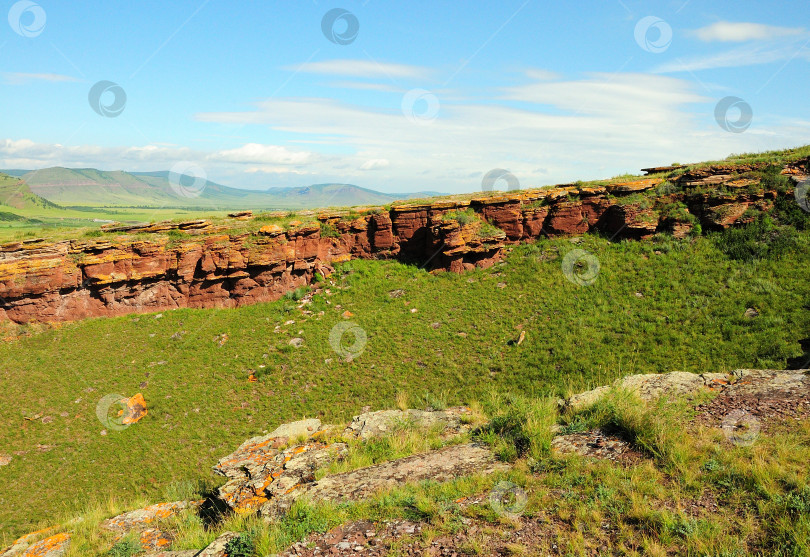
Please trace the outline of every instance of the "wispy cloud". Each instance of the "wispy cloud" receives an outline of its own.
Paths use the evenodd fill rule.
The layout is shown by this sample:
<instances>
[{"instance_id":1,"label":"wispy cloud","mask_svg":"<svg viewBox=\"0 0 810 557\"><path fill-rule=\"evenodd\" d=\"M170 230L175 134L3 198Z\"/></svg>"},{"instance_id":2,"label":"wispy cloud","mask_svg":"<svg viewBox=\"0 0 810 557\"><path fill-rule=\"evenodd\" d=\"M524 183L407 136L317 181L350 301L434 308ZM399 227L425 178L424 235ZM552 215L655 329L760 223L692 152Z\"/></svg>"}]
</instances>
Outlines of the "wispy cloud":
<instances>
[{"instance_id":1,"label":"wispy cloud","mask_svg":"<svg viewBox=\"0 0 810 557\"><path fill-rule=\"evenodd\" d=\"M360 170L367 171L378 170L386 168L390 166L390 161L386 159L372 159L367 161L360 166Z\"/></svg>"},{"instance_id":2,"label":"wispy cloud","mask_svg":"<svg viewBox=\"0 0 810 557\"><path fill-rule=\"evenodd\" d=\"M425 79L431 72L426 68L409 65L390 63L383 63L367 60L343 59L315 62L309 62L296 66L289 66L284 69L306 73L366 78L378 78L382 77L394 79L400 78L409 79Z\"/></svg>"},{"instance_id":3,"label":"wispy cloud","mask_svg":"<svg viewBox=\"0 0 810 557\"><path fill-rule=\"evenodd\" d=\"M654 73L665 73L688 72L721 68L741 67L766 64L789 60L794 58L810 60L810 50L807 45L810 41L810 37L803 37L804 42L792 41L788 44L752 44L727 51L710 55L668 62L654 69Z\"/></svg>"},{"instance_id":4,"label":"wispy cloud","mask_svg":"<svg viewBox=\"0 0 810 557\"><path fill-rule=\"evenodd\" d=\"M384 108L325 98L297 97L265 99L247 111L197 114L196 120L216 124L264 125L275 132L306 138L309 146L298 149L283 145L239 144L228 149L207 151L155 144L133 147L115 147L92 145L69 146L0 139L0 168L41 168L47 166L96 167L104 169L148 170L165 169L180 161L193 161L203 167L211 180L235 186L264 188L274 186L335 182L352 183L385 191L403 191L416 188L452 192L472 192L480 188L483 175L494 168L510 169L524 187L610 176L673 160L699 160L722 157L734 152L760 151L806 143L806 129L794 122L767 122L759 120L744 134L728 134L714 122L714 100L701 96L694 81L659 75L623 73L590 75L577 79L536 80L502 90L500 95L488 93L478 101L435 92L441 107L434 121L415 123L399 106Z\"/></svg>"},{"instance_id":5,"label":"wispy cloud","mask_svg":"<svg viewBox=\"0 0 810 557\"><path fill-rule=\"evenodd\" d=\"M43 81L55 83L62 82L76 82L80 81L79 79L69 76L57 74L45 73L4 73L3 75L6 83L12 85L23 85L35 81Z\"/></svg>"},{"instance_id":6,"label":"wispy cloud","mask_svg":"<svg viewBox=\"0 0 810 557\"><path fill-rule=\"evenodd\" d=\"M350 89L364 90L386 92L397 92L402 93L405 91L394 86L385 84L362 82L341 81L330 83L330 86L335 88Z\"/></svg>"},{"instance_id":7,"label":"wispy cloud","mask_svg":"<svg viewBox=\"0 0 810 557\"><path fill-rule=\"evenodd\" d=\"M802 28L794 28L773 26L756 23L721 21L696 30L692 33L702 41L737 42L742 42L756 40L769 40L805 34L806 30Z\"/></svg>"},{"instance_id":8,"label":"wispy cloud","mask_svg":"<svg viewBox=\"0 0 810 557\"><path fill-rule=\"evenodd\" d=\"M455 99L435 92L441 107L434 121L416 124L399 109L365 106L324 98L272 98L257 103L253 111L197 114L199 121L227 124L265 125L275 131L304 136L352 153L315 162L323 181L334 175L338 180L378 186L381 179L391 188L413 185L413 176L420 176L421 187L449 191L474 191L480 187L481 176L493 168L506 168L513 172L524 186L545 184L580 178L596 177L635 171L655 160L696 160L726 156L733 152L750 151L788 141L777 132L765 138L754 127L746 134L726 134L716 124L713 117L714 101L697 93L695 82L659 75L626 73L622 74L593 74L583 79L535 81L502 90L500 97L488 95L479 102L469 99ZM368 181L379 175L373 185ZM391 162L382 168L382 160ZM363 172L374 168L378 173Z\"/></svg>"},{"instance_id":9,"label":"wispy cloud","mask_svg":"<svg viewBox=\"0 0 810 557\"><path fill-rule=\"evenodd\" d=\"M533 80L542 81L546 81L557 80L562 77L558 73L543 69L528 69L525 73L528 78Z\"/></svg>"}]
</instances>

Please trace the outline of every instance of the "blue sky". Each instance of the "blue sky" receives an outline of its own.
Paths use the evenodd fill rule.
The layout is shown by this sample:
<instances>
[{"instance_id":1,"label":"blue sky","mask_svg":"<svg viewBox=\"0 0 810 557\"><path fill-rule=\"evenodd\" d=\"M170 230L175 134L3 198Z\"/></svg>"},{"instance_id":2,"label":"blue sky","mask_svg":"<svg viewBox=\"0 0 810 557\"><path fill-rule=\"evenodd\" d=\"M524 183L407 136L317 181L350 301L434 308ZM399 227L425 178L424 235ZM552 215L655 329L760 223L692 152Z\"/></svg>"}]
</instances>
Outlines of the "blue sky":
<instances>
[{"instance_id":1,"label":"blue sky","mask_svg":"<svg viewBox=\"0 0 810 557\"><path fill-rule=\"evenodd\" d=\"M0 168L35 168L59 165L135 171L166 170L191 163L210 179L237 187L260 188L342 181L389 192L425 190L460 192L480 190L482 177L495 167L510 170L525 187L635 172L644 166L718 158L737 153L810 144L810 113L810 16L805 2L614 1L555 3L534 1L462 2L300 1L227 2L223 0L66 2L22 0L2 3L9 22L0 21L0 101L4 110L0 135ZM103 95L91 106L88 94L100 80L113 83ZM737 97L719 124L714 110L725 97ZM350 22L357 25L357 35L346 36ZM117 99L124 110L111 108Z\"/></svg>"}]
</instances>

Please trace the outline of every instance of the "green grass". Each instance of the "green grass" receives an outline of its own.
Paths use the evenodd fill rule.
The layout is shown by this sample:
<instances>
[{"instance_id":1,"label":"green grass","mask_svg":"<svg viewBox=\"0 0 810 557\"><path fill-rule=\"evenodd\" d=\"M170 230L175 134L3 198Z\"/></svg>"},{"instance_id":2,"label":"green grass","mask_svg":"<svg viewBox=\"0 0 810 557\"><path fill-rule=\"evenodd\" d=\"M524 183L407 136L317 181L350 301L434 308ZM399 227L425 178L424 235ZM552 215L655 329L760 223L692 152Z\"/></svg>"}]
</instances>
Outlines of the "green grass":
<instances>
[{"instance_id":1,"label":"green grass","mask_svg":"<svg viewBox=\"0 0 810 557\"><path fill-rule=\"evenodd\" d=\"M228 516L209 529L192 510L158 524L178 534L172 549L200 549L225 531L239 532L239 537L228 545L229 554L252 557L280 552L312 533L322 533L351 520L383 521L397 518L422 522L423 531L407 540L428 548L433 540L475 527L479 533L466 541L465 550L470 554L493 554L490 544L520 528L515 515L545 526L545 537L511 543L509 555L549 554L555 545L563 555L588 554L598 548L622 555L743 555L756 554L802 556L810 555L810 488L804 468L810 455L810 422L774 425L751 446L732 446L718 429L689 425L694 405L706 400L706 395L675 401L655 401L646 406L626 391L613 390L595 406L561 417L554 403L519 396L491 397L484 405L491 421L479 430L499 431L492 441L501 447L522 445L517 430L533 438L551 439L550 426L561 419L568 429L582 430L597 427L621 433L648 457L626 466L574 456L560 457L541 442L516 459L512 470L489 477L475 475L441 484L429 481L385 491L364 502L326 503L296 502L286 517L267 523L254 516ZM110 534L97 529L99 520L122 510L111 505L90 507L82 521L69 526L76 531L69 555L129 555L137 545L131 540L121 540L109 553ZM514 509L515 517L502 514L491 504L488 495L505 481L526 494L525 505ZM348 461L375 453L374 462L400 456L401 451L390 446L380 449L385 440L351 443ZM718 506L691 514L690 506L702 498ZM405 427L393 433L400 441L418 433ZM482 495L481 502L462 506L463 498Z\"/></svg>"},{"instance_id":2,"label":"green grass","mask_svg":"<svg viewBox=\"0 0 810 557\"><path fill-rule=\"evenodd\" d=\"M314 313L305 317L298 308L303 292L275 302L230 310L183 310L67 324L0 345L0 387L10 403L0 406L0 452L14 456L10 465L0 468L5 488L0 493L0 540L8 541L61 511L75 510L82 502L141 497L157 503L171 484L181 481L212 483L211 466L247 438L304 416L319 416L327 422L346 421L368 403L375 409L395 407L398 396L457 404L519 392L532 399L582 390L630 373L727 370L739 367L784 367L787 359L803 355L800 343L810 325L810 283L801 279L810 273L809 231L797 232L798 250L751 262L727 258L713 236L680 242L664 236L653 242L612 242L589 236L578 246L599 258L602 269L595 283L583 288L568 281L561 270L562 256L574 247L567 240L547 240L514 248L504 265L463 275L431 273L395 262L357 261L344 265L332 279L331 296L321 291L305 309ZM107 394L131 395L142 391L150 408L147 418L123 431L106 431L96 416L96 404ZM368 344L360 356L346 363L332 350L328 335L347 309L367 334ZM746 307L757 307L761 315L754 320L744 317ZM524 329L527 340L518 346L510 343ZM293 336L305 339L301 349L288 344ZM543 439L526 454L542 454ZM402 288L406 295L394 299L387 293ZM54 421L25 420L40 413ZM260 378L256 384L246 381L252 371Z\"/></svg>"}]
</instances>

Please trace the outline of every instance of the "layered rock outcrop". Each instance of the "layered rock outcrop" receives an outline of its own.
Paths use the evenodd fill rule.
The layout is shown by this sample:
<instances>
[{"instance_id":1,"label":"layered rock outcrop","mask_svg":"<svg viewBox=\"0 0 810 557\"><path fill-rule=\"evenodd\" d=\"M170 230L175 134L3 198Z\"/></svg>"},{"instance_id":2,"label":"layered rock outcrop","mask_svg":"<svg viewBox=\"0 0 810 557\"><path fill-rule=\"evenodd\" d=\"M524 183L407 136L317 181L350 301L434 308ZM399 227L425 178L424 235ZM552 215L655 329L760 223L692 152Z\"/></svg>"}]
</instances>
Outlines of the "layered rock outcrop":
<instances>
[{"instance_id":1,"label":"layered rock outcrop","mask_svg":"<svg viewBox=\"0 0 810 557\"><path fill-rule=\"evenodd\" d=\"M757 212L770 210L777 196L793 194L768 190L753 179L741 177L742 173L761 170L760 165L732 166L703 167L672 178L681 188L677 193L665 193L666 181L659 177L592 187L574 185L420 204L395 205L389 210L370 210L360 213L323 213L312 223L291 222L286 229L271 223L252 233L223 233L228 227L204 221L108 227L102 238L53 242L37 239L0 245L0 319L23 323L31 321L49 322L187 307L233 307L280 298L284 293L310 283L316 274L329 275L333 265L353 258L396 259L454 272L489 267L500 258L505 245L550 236L599 232L613 238L643 238L665 230L684 237L698 222L709 231L752 221ZM783 172L798 182L807 165L787 165ZM252 218L247 212L231 217L240 221ZM470 218L457 218L461 211ZM155 239L142 239L151 232ZM677 204L680 211L667 210Z\"/></svg>"}]
</instances>

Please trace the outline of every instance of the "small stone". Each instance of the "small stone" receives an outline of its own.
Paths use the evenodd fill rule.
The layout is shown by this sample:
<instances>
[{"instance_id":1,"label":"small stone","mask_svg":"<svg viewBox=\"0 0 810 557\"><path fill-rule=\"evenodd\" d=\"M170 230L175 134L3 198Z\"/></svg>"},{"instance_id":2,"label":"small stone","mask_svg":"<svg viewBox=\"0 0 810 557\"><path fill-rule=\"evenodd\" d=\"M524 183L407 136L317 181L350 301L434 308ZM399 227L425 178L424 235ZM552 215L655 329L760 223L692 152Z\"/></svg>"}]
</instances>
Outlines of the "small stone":
<instances>
[{"instance_id":1,"label":"small stone","mask_svg":"<svg viewBox=\"0 0 810 557\"><path fill-rule=\"evenodd\" d=\"M418 309L417 311L417 308L413 308L409 311L412 313L417 313Z\"/></svg>"},{"instance_id":2,"label":"small stone","mask_svg":"<svg viewBox=\"0 0 810 557\"><path fill-rule=\"evenodd\" d=\"M431 324L431 327L434 329L439 329L440 327L440 323L436 322L435 322Z\"/></svg>"},{"instance_id":3,"label":"small stone","mask_svg":"<svg viewBox=\"0 0 810 557\"><path fill-rule=\"evenodd\" d=\"M0 466L5 466L11 463L12 457L10 456L0 454Z\"/></svg>"},{"instance_id":4,"label":"small stone","mask_svg":"<svg viewBox=\"0 0 810 557\"><path fill-rule=\"evenodd\" d=\"M751 319L758 317L761 314L754 308L747 308L744 314L744 317Z\"/></svg>"},{"instance_id":5,"label":"small stone","mask_svg":"<svg viewBox=\"0 0 810 557\"><path fill-rule=\"evenodd\" d=\"M504 282L499 282L497 285L497 287L502 289L505 288L506 288L507 284Z\"/></svg>"},{"instance_id":6,"label":"small stone","mask_svg":"<svg viewBox=\"0 0 810 557\"><path fill-rule=\"evenodd\" d=\"M636 292L634 295L638 298L642 298L644 297L642 293L640 292Z\"/></svg>"},{"instance_id":7,"label":"small stone","mask_svg":"<svg viewBox=\"0 0 810 557\"><path fill-rule=\"evenodd\" d=\"M161 313L154 315L154 319L159 319L163 318L163 314Z\"/></svg>"},{"instance_id":8,"label":"small stone","mask_svg":"<svg viewBox=\"0 0 810 557\"><path fill-rule=\"evenodd\" d=\"M41 420L43 424L48 424L53 422L54 420L55 419L51 416L45 416Z\"/></svg>"},{"instance_id":9,"label":"small stone","mask_svg":"<svg viewBox=\"0 0 810 557\"><path fill-rule=\"evenodd\" d=\"M289 345L290 345L296 348L300 348L304 343L304 339L299 337L294 337L289 341Z\"/></svg>"}]
</instances>

